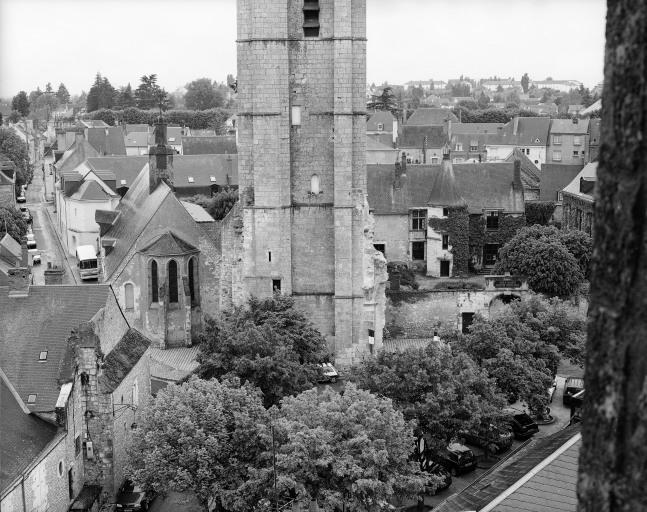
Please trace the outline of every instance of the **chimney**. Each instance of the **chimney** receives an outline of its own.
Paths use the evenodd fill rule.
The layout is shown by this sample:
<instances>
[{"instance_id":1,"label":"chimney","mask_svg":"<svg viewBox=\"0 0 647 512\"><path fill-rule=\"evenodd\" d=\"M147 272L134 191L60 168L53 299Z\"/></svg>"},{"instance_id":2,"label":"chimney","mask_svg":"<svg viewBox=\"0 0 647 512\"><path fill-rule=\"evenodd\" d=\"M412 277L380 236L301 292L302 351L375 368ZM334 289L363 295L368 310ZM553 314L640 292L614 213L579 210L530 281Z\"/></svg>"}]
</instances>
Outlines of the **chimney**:
<instances>
[{"instance_id":1,"label":"chimney","mask_svg":"<svg viewBox=\"0 0 647 512\"><path fill-rule=\"evenodd\" d=\"M515 159L514 162L513 180L513 184L520 187L522 186L521 179L521 160L519 159Z\"/></svg>"},{"instance_id":2,"label":"chimney","mask_svg":"<svg viewBox=\"0 0 647 512\"><path fill-rule=\"evenodd\" d=\"M27 297L29 294L29 290L31 278L29 267L10 268L7 273L9 289L9 293L8 296L12 298Z\"/></svg>"},{"instance_id":3,"label":"chimney","mask_svg":"<svg viewBox=\"0 0 647 512\"><path fill-rule=\"evenodd\" d=\"M426 160L428 141L428 137L426 134L423 138L423 144L422 148L423 158L423 162L421 163L426 164L427 162L427 158Z\"/></svg>"},{"instance_id":4,"label":"chimney","mask_svg":"<svg viewBox=\"0 0 647 512\"><path fill-rule=\"evenodd\" d=\"M577 116L574 116L572 119L573 124L578 124L579 122L579 120Z\"/></svg>"},{"instance_id":5,"label":"chimney","mask_svg":"<svg viewBox=\"0 0 647 512\"><path fill-rule=\"evenodd\" d=\"M451 140L452 134L452 123L451 119L448 118L444 120L443 128L443 132L447 137L450 141Z\"/></svg>"},{"instance_id":6,"label":"chimney","mask_svg":"<svg viewBox=\"0 0 647 512\"><path fill-rule=\"evenodd\" d=\"M171 147L166 146L167 137L166 124L160 115L155 125L154 134L155 145L149 149L149 190L151 194L163 180L172 190L174 181L173 170L173 156L174 152Z\"/></svg>"},{"instance_id":7,"label":"chimney","mask_svg":"<svg viewBox=\"0 0 647 512\"><path fill-rule=\"evenodd\" d=\"M79 133L80 132L76 132L75 135L75 143L82 143L82 142L85 137L83 132Z\"/></svg>"},{"instance_id":8,"label":"chimney","mask_svg":"<svg viewBox=\"0 0 647 512\"><path fill-rule=\"evenodd\" d=\"M401 159L401 174L406 176L407 162L406 153L404 152L402 152Z\"/></svg>"},{"instance_id":9,"label":"chimney","mask_svg":"<svg viewBox=\"0 0 647 512\"><path fill-rule=\"evenodd\" d=\"M519 117L517 116L515 116L513 120L513 135L517 136L518 129Z\"/></svg>"},{"instance_id":10,"label":"chimney","mask_svg":"<svg viewBox=\"0 0 647 512\"><path fill-rule=\"evenodd\" d=\"M61 268L56 265L52 265L51 262L48 262L48 268L44 271L44 275L45 285L63 285L63 276L65 272L65 268Z\"/></svg>"}]
</instances>

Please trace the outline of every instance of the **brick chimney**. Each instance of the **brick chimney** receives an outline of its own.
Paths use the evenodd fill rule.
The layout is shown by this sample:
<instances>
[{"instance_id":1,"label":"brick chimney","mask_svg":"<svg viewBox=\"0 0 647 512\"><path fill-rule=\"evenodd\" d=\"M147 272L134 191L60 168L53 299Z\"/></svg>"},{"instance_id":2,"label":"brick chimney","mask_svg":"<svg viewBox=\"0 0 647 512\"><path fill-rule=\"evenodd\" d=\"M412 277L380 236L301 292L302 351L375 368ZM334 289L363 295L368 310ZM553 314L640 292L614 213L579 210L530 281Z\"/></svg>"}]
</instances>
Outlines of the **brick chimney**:
<instances>
[{"instance_id":1,"label":"brick chimney","mask_svg":"<svg viewBox=\"0 0 647 512\"><path fill-rule=\"evenodd\" d=\"M515 135L516 136L518 131L519 117L517 116L515 116L513 120L513 135Z\"/></svg>"},{"instance_id":2,"label":"brick chimney","mask_svg":"<svg viewBox=\"0 0 647 512\"><path fill-rule=\"evenodd\" d=\"M167 137L167 125L160 116L155 124L154 133L155 141L155 145L150 148L149 153L149 190L151 194L163 180L172 190L174 181L173 168L173 149L166 145Z\"/></svg>"},{"instance_id":3,"label":"brick chimney","mask_svg":"<svg viewBox=\"0 0 647 512\"><path fill-rule=\"evenodd\" d=\"M52 264L51 262L48 262L48 268L44 271L44 275L45 285L63 285L63 276L65 272L65 269Z\"/></svg>"},{"instance_id":4,"label":"brick chimney","mask_svg":"<svg viewBox=\"0 0 647 512\"><path fill-rule=\"evenodd\" d=\"M29 295L29 290L31 278L29 267L19 267L15 268L9 269L7 273L9 289L8 296L13 298L26 297Z\"/></svg>"},{"instance_id":5,"label":"brick chimney","mask_svg":"<svg viewBox=\"0 0 647 512\"><path fill-rule=\"evenodd\" d=\"M521 160L519 159L515 159L514 161L513 182L514 185L521 187L522 184L521 179Z\"/></svg>"}]
</instances>

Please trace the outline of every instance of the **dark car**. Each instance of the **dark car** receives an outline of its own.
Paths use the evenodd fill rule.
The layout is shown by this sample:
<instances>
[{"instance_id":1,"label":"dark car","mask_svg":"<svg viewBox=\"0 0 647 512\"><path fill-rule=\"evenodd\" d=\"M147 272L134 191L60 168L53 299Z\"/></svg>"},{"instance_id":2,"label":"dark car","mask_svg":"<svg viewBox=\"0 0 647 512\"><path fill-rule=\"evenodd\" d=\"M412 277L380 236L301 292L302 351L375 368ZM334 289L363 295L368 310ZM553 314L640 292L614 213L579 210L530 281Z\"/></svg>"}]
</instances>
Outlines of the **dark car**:
<instances>
[{"instance_id":1,"label":"dark car","mask_svg":"<svg viewBox=\"0 0 647 512\"><path fill-rule=\"evenodd\" d=\"M538 425L527 413L512 412L507 420L514 434L514 437L521 440L524 440L529 438L539 431Z\"/></svg>"},{"instance_id":2,"label":"dark car","mask_svg":"<svg viewBox=\"0 0 647 512\"><path fill-rule=\"evenodd\" d=\"M434 495L450 487L452 480L451 474L441 464L425 459L420 465L421 470L430 475L441 478L440 484L429 482L425 484L425 493L429 495Z\"/></svg>"},{"instance_id":3,"label":"dark car","mask_svg":"<svg viewBox=\"0 0 647 512\"><path fill-rule=\"evenodd\" d=\"M434 460L443 466L454 476L472 471L476 468L477 462L472 450L462 444L456 443L451 443L444 449L440 451L434 456Z\"/></svg>"},{"instance_id":4,"label":"dark car","mask_svg":"<svg viewBox=\"0 0 647 512\"><path fill-rule=\"evenodd\" d=\"M507 450L512 446L513 438L513 434L510 429L501 428L491 424L487 428L480 431L459 431L459 438L468 444L485 449L487 448L492 453L499 453Z\"/></svg>"},{"instance_id":5,"label":"dark car","mask_svg":"<svg viewBox=\"0 0 647 512\"><path fill-rule=\"evenodd\" d=\"M20 207L20 212L23 220L24 220L28 223L32 223L32 217L31 213L28 208L23 206L24 207Z\"/></svg>"},{"instance_id":6,"label":"dark car","mask_svg":"<svg viewBox=\"0 0 647 512\"><path fill-rule=\"evenodd\" d=\"M584 389L584 384L583 379L579 378L570 377L566 380L563 397L563 402L564 406L569 406L573 404L572 397L580 392Z\"/></svg>"},{"instance_id":7,"label":"dark car","mask_svg":"<svg viewBox=\"0 0 647 512\"><path fill-rule=\"evenodd\" d=\"M119 491L116 502L116 509L121 512L127 512L144 511L148 509L151 498L148 494L139 487L135 485L130 481L126 480Z\"/></svg>"}]
</instances>

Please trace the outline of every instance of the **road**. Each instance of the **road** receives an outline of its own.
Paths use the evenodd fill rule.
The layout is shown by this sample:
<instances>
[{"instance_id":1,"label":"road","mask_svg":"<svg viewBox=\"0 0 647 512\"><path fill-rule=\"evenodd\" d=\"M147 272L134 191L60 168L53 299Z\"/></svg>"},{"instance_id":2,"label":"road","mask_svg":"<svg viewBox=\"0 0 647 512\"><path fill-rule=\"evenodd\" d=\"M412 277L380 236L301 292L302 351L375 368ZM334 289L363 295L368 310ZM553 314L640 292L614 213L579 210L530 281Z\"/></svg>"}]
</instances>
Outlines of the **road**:
<instances>
[{"instance_id":1,"label":"road","mask_svg":"<svg viewBox=\"0 0 647 512\"><path fill-rule=\"evenodd\" d=\"M43 181L43 175L41 171L41 162L36 162L33 181L28 187L26 194L27 202L25 206L30 210L33 220L31 228L37 243L37 248L41 254L41 265L32 266L33 285L44 285L44 271L50 262L54 265L63 266L66 270L63 276L63 284L76 284L79 279L75 275L73 264L69 262L65 255L63 248L51 220L55 218L52 214L53 208L52 203L47 203L45 199L45 182L47 187L47 195L51 198L53 187L53 180L50 176L46 176L47 182Z\"/></svg>"}]
</instances>

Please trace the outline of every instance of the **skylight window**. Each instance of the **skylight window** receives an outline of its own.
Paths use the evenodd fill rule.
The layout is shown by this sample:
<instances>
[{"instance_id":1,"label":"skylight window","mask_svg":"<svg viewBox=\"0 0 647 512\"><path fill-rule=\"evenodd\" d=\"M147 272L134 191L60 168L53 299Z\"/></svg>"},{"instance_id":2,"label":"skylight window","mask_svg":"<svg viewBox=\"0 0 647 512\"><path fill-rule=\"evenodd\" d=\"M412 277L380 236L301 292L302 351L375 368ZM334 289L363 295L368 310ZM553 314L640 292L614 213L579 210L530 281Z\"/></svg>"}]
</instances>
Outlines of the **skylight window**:
<instances>
[{"instance_id":1,"label":"skylight window","mask_svg":"<svg viewBox=\"0 0 647 512\"><path fill-rule=\"evenodd\" d=\"M124 187L127 183L127 181L123 179L121 180L120 181L120 185L124 185Z\"/></svg>"},{"instance_id":2,"label":"skylight window","mask_svg":"<svg viewBox=\"0 0 647 512\"><path fill-rule=\"evenodd\" d=\"M210 176L210 181L214 183L216 182L216 180L215 176Z\"/></svg>"},{"instance_id":3,"label":"skylight window","mask_svg":"<svg viewBox=\"0 0 647 512\"><path fill-rule=\"evenodd\" d=\"M169 137L168 140L170 142L175 142L176 138L174 137Z\"/></svg>"},{"instance_id":4,"label":"skylight window","mask_svg":"<svg viewBox=\"0 0 647 512\"><path fill-rule=\"evenodd\" d=\"M47 357L48 351L41 351L39 355L39 361L46 361L47 359Z\"/></svg>"},{"instance_id":5,"label":"skylight window","mask_svg":"<svg viewBox=\"0 0 647 512\"><path fill-rule=\"evenodd\" d=\"M27 403L30 404L35 404L37 396L37 394L29 394Z\"/></svg>"},{"instance_id":6,"label":"skylight window","mask_svg":"<svg viewBox=\"0 0 647 512\"><path fill-rule=\"evenodd\" d=\"M194 183L194 178L190 176L188 178L188 182L190 183Z\"/></svg>"}]
</instances>

